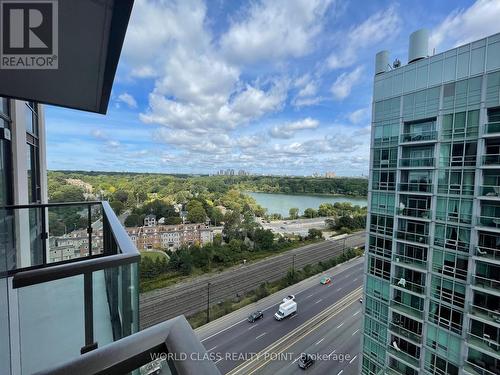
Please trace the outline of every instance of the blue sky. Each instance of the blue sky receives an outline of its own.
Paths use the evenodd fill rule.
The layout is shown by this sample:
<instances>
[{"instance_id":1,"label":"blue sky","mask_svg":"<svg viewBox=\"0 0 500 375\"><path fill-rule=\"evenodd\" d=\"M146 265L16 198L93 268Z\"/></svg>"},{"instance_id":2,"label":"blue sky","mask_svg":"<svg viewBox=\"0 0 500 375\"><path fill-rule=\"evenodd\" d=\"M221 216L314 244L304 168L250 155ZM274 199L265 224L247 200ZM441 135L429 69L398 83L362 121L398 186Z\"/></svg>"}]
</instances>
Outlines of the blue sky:
<instances>
[{"instance_id":1,"label":"blue sky","mask_svg":"<svg viewBox=\"0 0 500 375\"><path fill-rule=\"evenodd\" d=\"M335 171L338 175L357 176L368 173L371 102L375 52L384 49L390 50L392 60L397 57L406 64L409 33L423 27L430 29L430 50L441 51L500 31L500 0L399 1L353 0L262 0L246 1L224 0L172 0L168 1L136 0L106 116L46 106L48 169L183 173L214 173L220 169L242 169L254 173L309 175L315 172Z\"/></svg>"}]
</instances>

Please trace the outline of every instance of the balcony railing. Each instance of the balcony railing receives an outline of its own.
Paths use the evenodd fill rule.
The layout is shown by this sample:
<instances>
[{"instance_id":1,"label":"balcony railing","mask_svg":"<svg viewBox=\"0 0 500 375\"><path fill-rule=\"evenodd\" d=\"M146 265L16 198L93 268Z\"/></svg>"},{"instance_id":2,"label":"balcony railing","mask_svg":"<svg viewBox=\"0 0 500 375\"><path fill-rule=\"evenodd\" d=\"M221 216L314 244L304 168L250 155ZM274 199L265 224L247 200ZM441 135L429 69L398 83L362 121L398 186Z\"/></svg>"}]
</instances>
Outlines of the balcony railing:
<instances>
[{"instance_id":1,"label":"balcony railing","mask_svg":"<svg viewBox=\"0 0 500 375\"><path fill-rule=\"evenodd\" d=\"M500 133L500 121L496 122L493 122L485 124L485 133L487 134L491 134Z\"/></svg>"},{"instance_id":2,"label":"balcony railing","mask_svg":"<svg viewBox=\"0 0 500 375\"><path fill-rule=\"evenodd\" d=\"M476 246L475 249L475 255L482 258L490 259L498 261L500 261L500 249L498 248L493 248L482 246Z\"/></svg>"},{"instance_id":3,"label":"balcony railing","mask_svg":"<svg viewBox=\"0 0 500 375\"><path fill-rule=\"evenodd\" d=\"M446 140L450 139L459 140L457 139L470 138L477 138L478 134L479 127L477 126L467 126L467 128L459 128L442 130L442 138Z\"/></svg>"},{"instance_id":4,"label":"balcony railing","mask_svg":"<svg viewBox=\"0 0 500 375\"><path fill-rule=\"evenodd\" d=\"M416 367L420 366L419 365L419 359L405 352L400 349L398 351L392 344L388 344L389 352L397 358Z\"/></svg>"},{"instance_id":5,"label":"balcony railing","mask_svg":"<svg viewBox=\"0 0 500 375\"><path fill-rule=\"evenodd\" d=\"M458 167L471 166L471 167L476 165L476 156L474 155L461 155L457 156L453 156L441 157L440 160L440 165L446 167Z\"/></svg>"},{"instance_id":6,"label":"balcony railing","mask_svg":"<svg viewBox=\"0 0 500 375\"><path fill-rule=\"evenodd\" d=\"M475 363L468 359L465 363L464 367L464 371L466 374L477 375L497 375L500 371L500 365L496 367L496 369L492 368L493 371L490 371L484 367L487 365L483 362L479 365Z\"/></svg>"},{"instance_id":7,"label":"balcony railing","mask_svg":"<svg viewBox=\"0 0 500 375\"><path fill-rule=\"evenodd\" d=\"M459 240L453 239L435 237L434 240L434 245L437 246L452 250L464 252L469 252L469 248L470 244L467 242Z\"/></svg>"},{"instance_id":8,"label":"balcony railing","mask_svg":"<svg viewBox=\"0 0 500 375\"><path fill-rule=\"evenodd\" d=\"M447 211L437 210L436 213L436 220L439 220L449 222L458 223L471 224L472 222L472 214L460 213Z\"/></svg>"},{"instance_id":9,"label":"balcony railing","mask_svg":"<svg viewBox=\"0 0 500 375\"><path fill-rule=\"evenodd\" d=\"M498 217L485 216L481 215L479 218L479 224L482 226L493 228L500 229L500 217L496 216Z\"/></svg>"},{"instance_id":10,"label":"balcony railing","mask_svg":"<svg viewBox=\"0 0 500 375\"><path fill-rule=\"evenodd\" d=\"M431 210L429 209L413 208L408 207L406 208L398 208L397 210L397 214L403 216L425 219L430 219L431 217Z\"/></svg>"},{"instance_id":11,"label":"balcony railing","mask_svg":"<svg viewBox=\"0 0 500 375\"><path fill-rule=\"evenodd\" d=\"M416 182L412 183L402 182L403 183L399 183L399 191L412 192L416 192L431 193L432 191L432 187L433 187L432 183L420 183Z\"/></svg>"},{"instance_id":12,"label":"balcony railing","mask_svg":"<svg viewBox=\"0 0 500 375\"><path fill-rule=\"evenodd\" d=\"M400 167L425 167L430 168L434 167L435 164L434 157L428 157L414 158L402 157L404 158L400 158L400 164L399 162Z\"/></svg>"},{"instance_id":13,"label":"balcony railing","mask_svg":"<svg viewBox=\"0 0 500 375\"><path fill-rule=\"evenodd\" d=\"M18 316L12 316L11 325L19 327L19 346L21 373L73 374L104 373L110 369L112 373L125 373L151 361L144 348L163 351L189 348L182 346L182 340L189 339L190 330L183 329L183 337L179 341L180 348L176 343L169 346L165 327L155 328L162 331L162 341L152 341L150 336L138 334L139 304L138 265L140 255L132 241L107 202L78 202L23 205L2 207L2 219L7 218L12 227L7 236L15 242L9 252L14 253L21 262L11 263L6 275L13 280L11 284L16 291L16 304ZM199 361L192 366L204 366L204 371L178 373L196 373L219 374L212 361ZM174 362L174 366L180 371L190 364ZM192 346L196 352L206 353L201 347ZM42 336L44 345L39 345Z\"/></svg>"},{"instance_id":14,"label":"balcony railing","mask_svg":"<svg viewBox=\"0 0 500 375\"><path fill-rule=\"evenodd\" d=\"M398 311L411 316L417 319L423 320L423 311L410 306L394 299L395 300L391 300L390 305L392 308L397 310Z\"/></svg>"},{"instance_id":15,"label":"balcony railing","mask_svg":"<svg viewBox=\"0 0 500 375\"><path fill-rule=\"evenodd\" d=\"M492 290L498 292L500 289L500 281L496 280L492 278L488 278L483 276L478 275L474 275L473 278L473 285L475 285L483 288Z\"/></svg>"},{"instance_id":16,"label":"balcony railing","mask_svg":"<svg viewBox=\"0 0 500 375\"><path fill-rule=\"evenodd\" d=\"M500 186L484 185L482 185L481 188L481 195L487 197L497 198L500 197Z\"/></svg>"},{"instance_id":17,"label":"balcony railing","mask_svg":"<svg viewBox=\"0 0 500 375\"><path fill-rule=\"evenodd\" d=\"M428 234L418 233L407 232L402 230L398 230L397 233L397 238L403 240L413 242L419 244L428 244Z\"/></svg>"},{"instance_id":18,"label":"balcony railing","mask_svg":"<svg viewBox=\"0 0 500 375\"><path fill-rule=\"evenodd\" d=\"M402 325L391 322L389 325L389 329L400 336L407 338L417 344L421 344L422 338L421 334L418 334L403 327Z\"/></svg>"},{"instance_id":19,"label":"balcony railing","mask_svg":"<svg viewBox=\"0 0 500 375\"><path fill-rule=\"evenodd\" d=\"M485 307L480 306L472 304L470 305L471 309L471 313L476 316L481 317L486 320L490 320L498 324L500 324L500 310L493 311Z\"/></svg>"},{"instance_id":20,"label":"balcony railing","mask_svg":"<svg viewBox=\"0 0 500 375\"><path fill-rule=\"evenodd\" d=\"M395 182L373 182L372 190L390 191L394 191L395 189Z\"/></svg>"},{"instance_id":21,"label":"balcony railing","mask_svg":"<svg viewBox=\"0 0 500 375\"><path fill-rule=\"evenodd\" d=\"M429 130L431 131L414 132L406 133L401 134L400 138L400 142L402 143L417 142L429 141L433 141L437 140L437 131L433 130Z\"/></svg>"},{"instance_id":22,"label":"balcony railing","mask_svg":"<svg viewBox=\"0 0 500 375\"><path fill-rule=\"evenodd\" d=\"M488 155L483 155L482 160L482 164L486 166L489 165L500 165L500 154L486 154Z\"/></svg>"},{"instance_id":23,"label":"balcony railing","mask_svg":"<svg viewBox=\"0 0 500 375\"><path fill-rule=\"evenodd\" d=\"M425 294L425 287L426 286L411 282L407 280L403 277L393 277L392 280L392 285L405 290L411 291L418 294Z\"/></svg>"},{"instance_id":24,"label":"balcony railing","mask_svg":"<svg viewBox=\"0 0 500 375\"><path fill-rule=\"evenodd\" d=\"M492 338L487 334L485 334L481 337L474 334L468 331L468 339L469 343L489 352L499 355L500 351L500 342L498 338L496 340Z\"/></svg>"},{"instance_id":25,"label":"balcony railing","mask_svg":"<svg viewBox=\"0 0 500 375\"><path fill-rule=\"evenodd\" d=\"M406 256L399 254L394 254L393 256L393 260L396 264L401 263L410 265L420 269L425 270L427 269L427 261L411 257Z\"/></svg>"},{"instance_id":26,"label":"balcony railing","mask_svg":"<svg viewBox=\"0 0 500 375\"><path fill-rule=\"evenodd\" d=\"M459 195L474 195L474 185L465 184L459 185L461 184L450 184L446 183L444 184L438 184L438 193L442 194Z\"/></svg>"}]
</instances>

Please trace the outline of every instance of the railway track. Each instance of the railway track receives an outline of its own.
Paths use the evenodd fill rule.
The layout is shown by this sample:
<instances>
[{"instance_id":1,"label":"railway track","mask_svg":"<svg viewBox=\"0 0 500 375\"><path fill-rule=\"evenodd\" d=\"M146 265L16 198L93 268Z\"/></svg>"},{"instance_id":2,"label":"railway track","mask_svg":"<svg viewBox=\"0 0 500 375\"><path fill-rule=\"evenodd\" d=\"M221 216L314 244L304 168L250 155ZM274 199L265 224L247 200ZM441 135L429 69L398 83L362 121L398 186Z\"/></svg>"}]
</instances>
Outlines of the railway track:
<instances>
[{"instance_id":1,"label":"railway track","mask_svg":"<svg viewBox=\"0 0 500 375\"><path fill-rule=\"evenodd\" d=\"M264 282L274 281L284 277L290 267L301 268L309 264L314 264L342 254L344 250L344 239L333 241L327 241L298 248L279 255L250 264L237 267L215 274L200 277L188 282L175 285L140 295L140 318L141 328L145 328L179 315L191 315L202 310L206 309L208 301L212 306L224 300L237 297L256 288ZM345 249L364 245L365 233L361 232L345 237ZM210 289L210 299L208 300L208 289Z\"/></svg>"}]
</instances>

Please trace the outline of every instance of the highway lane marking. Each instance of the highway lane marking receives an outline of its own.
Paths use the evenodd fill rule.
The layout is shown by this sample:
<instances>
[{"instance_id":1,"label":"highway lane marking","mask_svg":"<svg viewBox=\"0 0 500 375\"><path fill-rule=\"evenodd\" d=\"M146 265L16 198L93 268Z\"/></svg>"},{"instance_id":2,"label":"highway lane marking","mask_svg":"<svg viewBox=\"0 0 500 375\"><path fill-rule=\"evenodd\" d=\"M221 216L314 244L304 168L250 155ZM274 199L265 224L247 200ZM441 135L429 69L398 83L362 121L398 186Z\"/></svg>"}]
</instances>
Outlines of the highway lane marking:
<instances>
[{"instance_id":1,"label":"highway lane marking","mask_svg":"<svg viewBox=\"0 0 500 375\"><path fill-rule=\"evenodd\" d=\"M325 319L314 323L313 327L308 329L297 338L292 340L288 345L278 351L278 353L282 353L305 337L321 327L331 319L339 314L357 301L357 295L361 293L362 289L363 288L359 287L354 290L347 296L338 301L338 302L321 313L312 318L276 341L268 347L259 352L259 355L263 353L269 353L289 339L297 333L298 333L303 326L309 324L323 314L327 313L332 315L326 315L319 319ZM244 362L235 368L228 372L228 374L236 374L241 373L244 369L253 364L256 360L250 360ZM271 360L265 360L255 368L244 374L253 374L267 364Z\"/></svg>"},{"instance_id":2,"label":"highway lane marking","mask_svg":"<svg viewBox=\"0 0 500 375\"><path fill-rule=\"evenodd\" d=\"M231 325L221 330L216 332L209 336L201 340L199 341L203 343L203 342L212 338L242 323L248 321L245 319L241 319L243 320L238 321ZM276 306L277 304L278 303L273 303L273 304L267 307L262 309L262 311L266 311ZM295 295L297 295L311 288L313 286L309 286L295 293ZM358 265L354 263L338 274L341 274L353 267ZM310 295L305 298L308 298L316 293L314 293ZM342 288L340 288L336 291L338 291L342 290ZM340 264L335 267L339 266L341 266L344 264Z\"/></svg>"},{"instance_id":3,"label":"highway lane marking","mask_svg":"<svg viewBox=\"0 0 500 375\"><path fill-rule=\"evenodd\" d=\"M362 310L358 310L357 312L353 314L353 317L360 313L361 311Z\"/></svg>"},{"instance_id":4,"label":"highway lane marking","mask_svg":"<svg viewBox=\"0 0 500 375\"><path fill-rule=\"evenodd\" d=\"M353 282L358 280L358 278L356 278L352 280Z\"/></svg>"},{"instance_id":5,"label":"highway lane marking","mask_svg":"<svg viewBox=\"0 0 500 375\"><path fill-rule=\"evenodd\" d=\"M315 293L311 294L305 297L305 299L306 299L313 296L314 294Z\"/></svg>"},{"instance_id":6,"label":"highway lane marking","mask_svg":"<svg viewBox=\"0 0 500 375\"><path fill-rule=\"evenodd\" d=\"M254 325L250 327L247 329L250 330L258 326L259 325Z\"/></svg>"},{"instance_id":7,"label":"highway lane marking","mask_svg":"<svg viewBox=\"0 0 500 375\"><path fill-rule=\"evenodd\" d=\"M215 346L211 348L206 351L209 352L215 349L216 348L218 347L216 346Z\"/></svg>"},{"instance_id":8,"label":"highway lane marking","mask_svg":"<svg viewBox=\"0 0 500 375\"><path fill-rule=\"evenodd\" d=\"M360 330L358 329L356 330L352 333L352 337L353 336Z\"/></svg>"},{"instance_id":9,"label":"highway lane marking","mask_svg":"<svg viewBox=\"0 0 500 375\"><path fill-rule=\"evenodd\" d=\"M216 364L222 360L222 358L218 359L218 360L213 363Z\"/></svg>"},{"instance_id":10,"label":"highway lane marking","mask_svg":"<svg viewBox=\"0 0 500 375\"><path fill-rule=\"evenodd\" d=\"M290 320L298 316L296 315L298 314L296 314L292 315L289 319Z\"/></svg>"},{"instance_id":11,"label":"highway lane marking","mask_svg":"<svg viewBox=\"0 0 500 375\"><path fill-rule=\"evenodd\" d=\"M256 340L264 336L265 334L266 336L266 332L263 333L259 335L255 338Z\"/></svg>"},{"instance_id":12,"label":"highway lane marking","mask_svg":"<svg viewBox=\"0 0 500 375\"><path fill-rule=\"evenodd\" d=\"M342 374L344 370L340 370L337 374L338 375Z\"/></svg>"},{"instance_id":13,"label":"highway lane marking","mask_svg":"<svg viewBox=\"0 0 500 375\"><path fill-rule=\"evenodd\" d=\"M329 355L330 356L332 356L336 351L336 349L332 351Z\"/></svg>"},{"instance_id":14,"label":"highway lane marking","mask_svg":"<svg viewBox=\"0 0 500 375\"><path fill-rule=\"evenodd\" d=\"M324 342L325 337L324 337L317 342L314 344L316 345L320 344L323 340Z\"/></svg>"},{"instance_id":15,"label":"highway lane marking","mask_svg":"<svg viewBox=\"0 0 500 375\"><path fill-rule=\"evenodd\" d=\"M344 288L340 287L342 288L338 288L337 291L340 291Z\"/></svg>"},{"instance_id":16,"label":"highway lane marking","mask_svg":"<svg viewBox=\"0 0 500 375\"><path fill-rule=\"evenodd\" d=\"M343 322L337 326L336 329L337 329L344 325L345 322Z\"/></svg>"},{"instance_id":17,"label":"highway lane marking","mask_svg":"<svg viewBox=\"0 0 500 375\"><path fill-rule=\"evenodd\" d=\"M324 299L320 299L316 301L315 304L319 303Z\"/></svg>"},{"instance_id":18,"label":"highway lane marking","mask_svg":"<svg viewBox=\"0 0 500 375\"><path fill-rule=\"evenodd\" d=\"M349 364L353 364L352 363L357 357L357 355L356 355L350 360Z\"/></svg>"}]
</instances>

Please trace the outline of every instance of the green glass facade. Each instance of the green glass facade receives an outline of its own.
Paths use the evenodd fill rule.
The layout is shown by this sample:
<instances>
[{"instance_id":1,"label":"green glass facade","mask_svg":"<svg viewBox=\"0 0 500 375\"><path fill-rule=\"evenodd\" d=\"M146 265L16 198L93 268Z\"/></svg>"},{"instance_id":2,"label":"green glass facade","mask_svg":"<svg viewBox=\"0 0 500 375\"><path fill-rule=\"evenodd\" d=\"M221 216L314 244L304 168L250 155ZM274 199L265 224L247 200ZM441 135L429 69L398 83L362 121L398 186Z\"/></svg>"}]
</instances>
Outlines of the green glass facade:
<instances>
[{"instance_id":1,"label":"green glass facade","mask_svg":"<svg viewBox=\"0 0 500 375\"><path fill-rule=\"evenodd\" d=\"M369 195L365 273L362 374L452 374L491 375L500 373L500 33L489 37L376 75L374 80Z\"/></svg>"}]
</instances>

